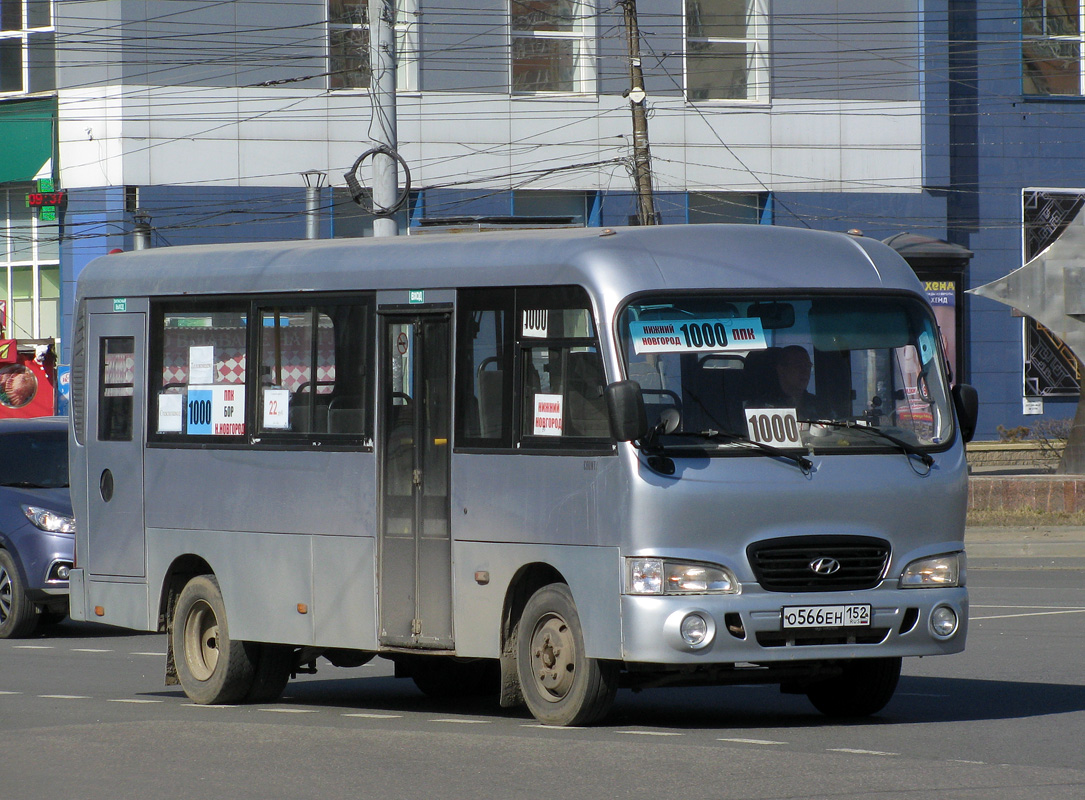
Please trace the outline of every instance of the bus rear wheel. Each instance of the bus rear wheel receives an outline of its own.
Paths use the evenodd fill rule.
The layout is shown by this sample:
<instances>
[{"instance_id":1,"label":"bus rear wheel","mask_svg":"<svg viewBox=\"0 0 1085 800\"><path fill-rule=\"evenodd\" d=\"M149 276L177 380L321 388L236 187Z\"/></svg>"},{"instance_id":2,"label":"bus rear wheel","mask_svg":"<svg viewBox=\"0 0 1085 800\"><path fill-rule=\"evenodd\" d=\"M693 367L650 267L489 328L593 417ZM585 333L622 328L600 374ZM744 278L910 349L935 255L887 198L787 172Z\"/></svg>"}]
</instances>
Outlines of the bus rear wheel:
<instances>
[{"instance_id":1,"label":"bus rear wheel","mask_svg":"<svg viewBox=\"0 0 1085 800\"><path fill-rule=\"evenodd\" d=\"M189 580L179 596L174 613L171 638L178 678L186 694L197 704L213 704L234 703L244 700L253 688L256 678L256 667L252 648L246 648L243 642L230 640L225 608L217 579L212 575L200 575Z\"/></svg>"},{"instance_id":2,"label":"bus rear wheel","mask_svg":"<svg viewBox=\"0 0 1085 800\"><path fill-rule=\"evenodd\" d=\"M898 658L861 659L845 663L841 675L815 684L806 689L808 698L817 709L827 716L840 718L869 716L881 710L892 698L899 680L902 660Z\"/></svg>"},{"instance_id":3,"label":"bus rear wheel","mask_svg":"<svg viewBox=\"0 0 1085 800\"><path fill-rule=\"evenodd\" d=\"M555 583L541 588L528 600L519 624L517 643L517 671L524 699L533 716L544 724L559 726L583 725L602 719L611 708L617 689L617 667L612 663L586 657L582 628L568 585Z\"/></svg>"}]
</instances>

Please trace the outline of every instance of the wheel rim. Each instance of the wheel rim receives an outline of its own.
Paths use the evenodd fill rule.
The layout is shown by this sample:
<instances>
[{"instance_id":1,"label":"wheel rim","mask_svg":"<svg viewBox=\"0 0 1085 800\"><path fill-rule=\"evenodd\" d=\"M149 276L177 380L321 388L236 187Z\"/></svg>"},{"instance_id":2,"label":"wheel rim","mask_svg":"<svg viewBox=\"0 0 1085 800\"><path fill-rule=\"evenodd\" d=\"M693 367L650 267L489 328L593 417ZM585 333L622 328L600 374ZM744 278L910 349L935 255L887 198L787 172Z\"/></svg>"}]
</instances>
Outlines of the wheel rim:
<instances>
[{"instance_id":1,"label":"wheel rim","mask_svg":"<svg viewBox=\"0 0 1085 800\"><path fill-rule=\"evenodd\" d=\"M13 592L12 581L7 569L0 565L0 624L6 622L10 615L13 596Z\"/></svg>"},{"instance_id":2,"label":"wheel rim","mask_svg":"<svg viewBox=\"0 0 1085 800\"><path fill-rule=\"evenodd\" d=\"M216 614L209 604L201 600L193 605L186 618L183 631L184 658L189 671L196 680L206 681L213 675L219 659L219 625Z\"/></svg>"},{"instance_id":3,"label":"wheel rim","mask_svg":"<svg viewBox=\"0 0 1085 800\"><path fill-rule=\"evenodd\" d=\"M535 627L531 641L532 674L541 694L547 701L558 702L565 698L573 686L575 675L576 643L568 623L558 614L551 612L540 619Z\"/></svg>"}]
</instances>

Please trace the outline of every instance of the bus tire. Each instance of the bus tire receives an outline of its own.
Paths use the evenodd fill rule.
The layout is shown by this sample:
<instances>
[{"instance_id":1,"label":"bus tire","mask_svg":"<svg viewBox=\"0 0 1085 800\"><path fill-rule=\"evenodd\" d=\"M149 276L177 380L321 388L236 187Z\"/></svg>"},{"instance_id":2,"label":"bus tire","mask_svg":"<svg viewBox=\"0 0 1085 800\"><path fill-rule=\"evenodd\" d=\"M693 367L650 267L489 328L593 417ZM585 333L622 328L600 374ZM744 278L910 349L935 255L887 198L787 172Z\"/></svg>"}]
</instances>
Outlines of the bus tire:
<instances>
[{"instance_id":1,"label":"bus tire","mask_svg":"<svg viewBox=\"0 0 1085 800\"><path fill-rule=\"evenodd\" d=\"M846 662L840 675L813 685L807 689L807 695L812 704L825 715L836 718L863 717L877 713L890 701L897 687L901 670L901 657L892 658L864 659Z\"/></svg>"},{"instance_id":2,"label":"bus tire","mask_svg":"<svg viewBox=\"0 0 1085 800\"><path fill-rule=\"evenodd\" d=\"M586 657L582 629L569 586L556 582L541 588L528 600L519 623L517 654L517 670L525 702L534 717L544 724L558 726L585 725L602 719L611 708L617 689L617 666L613 663Z\"/></svg>"},{"instance_id":3,"label":"bus tire","mask_svg":"<svg viewBox=\"0 0 1085 800\"><path fill-rule=\"evenodd\" d=\"M217 579L212 575L201 575L190 579L180 594L175 608L171 634L178 679L187 696L197 704L228 704L244 701L253 688L257 666L253 657L253 648L230 638L224 604Z\"/></svg>"},{"instance_id":4,"label":"bus tire","mask_svg":"<svg viewBox=\"0 0 1085 800\"><path fill-rule=\"evenodd\" d=\"M30 635L36 627L38 622L34 605L26 595L24 586L14 559L6 550L0 549L0 639L23 638Z\"/></svg>"}]
</instances>

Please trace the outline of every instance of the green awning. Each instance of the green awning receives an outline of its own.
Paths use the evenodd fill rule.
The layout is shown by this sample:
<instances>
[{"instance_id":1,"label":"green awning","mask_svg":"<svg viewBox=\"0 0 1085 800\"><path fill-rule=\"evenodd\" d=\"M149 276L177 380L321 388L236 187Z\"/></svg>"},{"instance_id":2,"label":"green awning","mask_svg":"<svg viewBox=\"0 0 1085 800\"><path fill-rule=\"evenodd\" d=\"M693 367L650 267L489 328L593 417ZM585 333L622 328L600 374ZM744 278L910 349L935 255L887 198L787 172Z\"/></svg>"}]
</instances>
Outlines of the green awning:
<instances>
[{"instance_id":1,"label":"green awning","mask_svg":"<svg viewBox=\"0 0 1085 800\"><path fill-rule=\"evenodd\" d=\"M53 157L55 144L56 100L42 100L12 101L0 102L0 168L0 184L8 182L29 182L39 173L44 165Z\"/></svg>"}]
</instances>

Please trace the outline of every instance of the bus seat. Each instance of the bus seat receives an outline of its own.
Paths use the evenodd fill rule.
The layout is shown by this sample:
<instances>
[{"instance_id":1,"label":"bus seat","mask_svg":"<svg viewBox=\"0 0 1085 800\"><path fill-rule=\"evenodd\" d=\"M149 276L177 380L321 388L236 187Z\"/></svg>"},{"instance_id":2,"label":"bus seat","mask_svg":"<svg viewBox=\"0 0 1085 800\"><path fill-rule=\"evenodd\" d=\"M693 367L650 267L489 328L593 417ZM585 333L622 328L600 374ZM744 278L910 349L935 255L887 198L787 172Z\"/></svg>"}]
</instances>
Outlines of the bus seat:
<instances>
[{"instance_id":1,"label":"bus seat","mask_svg":"<svg viewBox=\"0 0 1085 800\"><path fill-rule=\"evenodd\" d=\"M564 433L573 436L605 437L609 435L609 426L603 393L604 377L602 363L598 352L569 352L567 359L567 368L565 397L568 407L566 414L567 429Z\"/></svg>"},{"instance_id":2,"label":"bus seat","mask_svg":"<svg viewBox=\"0 0 1085 800\"><path fill-rule=\"evenodd\" d=\"M292 406L289 413L290 427L291 432L310 432L309 425L309 404L304 402ZM314 430L323 431L327 430L328 420L328 406L322 404L315 406Z\"/></svg>"},{"instance_id":3,"label":"bus seat","mask_svg":"<svg viewBox=\"0 0 1085 800\"><path fill-rule=\"evenodd\" d=\"M333 397L327 408L327 432L332 433L364 433L365 420L364 413L363 398L359 396L344 396Z\"/></svg>"},{"instance_id":4,"label":"bus seat","mask_svg":"<svg viewBox=\"0 0 1085 800\"><path fill-rule=\"evenodd\" d=\"M503 404L503 392L504 370L485 370L478 373L478 410L480 423L479 434L482 438L497 438L501 436L502 428Z\"/></svg>"}]
</instances>

